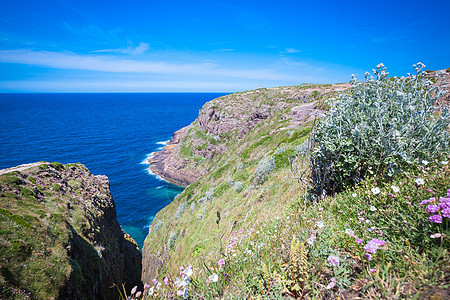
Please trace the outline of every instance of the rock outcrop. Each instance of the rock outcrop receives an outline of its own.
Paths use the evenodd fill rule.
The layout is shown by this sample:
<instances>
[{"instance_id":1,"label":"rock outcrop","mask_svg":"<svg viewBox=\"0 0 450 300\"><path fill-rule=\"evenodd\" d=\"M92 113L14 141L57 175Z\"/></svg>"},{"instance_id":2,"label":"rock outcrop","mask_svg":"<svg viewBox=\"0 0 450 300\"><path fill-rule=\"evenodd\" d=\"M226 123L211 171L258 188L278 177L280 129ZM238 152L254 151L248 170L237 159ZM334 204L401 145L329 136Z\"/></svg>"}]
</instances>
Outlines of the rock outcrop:
<instances>
[{"instance_id":1,"label":"rock outcrop","mask_svg":"<svg viewBox=\"0 0 450 300\"><path fill-rule=\"evenodd\" d=\"M229 147L228 143L237 142L256 127L259 123L276 113L284 112L286 117L301 123L311 120L320 112L318 105L322 99L328 98L339 91L349 88L350 84L338 84L334 85L306 85L255 90L223 96L206 103L200 111L198 117L192 124L177 131L169 142L161 151L157 152L149 160L151 171L170 182L184 187L196 181L210 170L210 162L219 154L224 153Z\"/></svg>"},{"instance_id":2,"label":"rock outcrop","mask_svg":"<svg viewBox=\"0 0 450 300\"><path fill-rule=\"evenodd\" d=\"M140 279L142 256L136 243L121 228L117 220L115 204L109 190L109 179L105 176L94 176L82 164L36 163L0 171L0 229L2 233L0 237L0 298L10 298L14 292L18 291L39 299L119 299L118 287L122 290L122 285L129 290L135 285L141 286Z\"/></svg>"}]
</instances>

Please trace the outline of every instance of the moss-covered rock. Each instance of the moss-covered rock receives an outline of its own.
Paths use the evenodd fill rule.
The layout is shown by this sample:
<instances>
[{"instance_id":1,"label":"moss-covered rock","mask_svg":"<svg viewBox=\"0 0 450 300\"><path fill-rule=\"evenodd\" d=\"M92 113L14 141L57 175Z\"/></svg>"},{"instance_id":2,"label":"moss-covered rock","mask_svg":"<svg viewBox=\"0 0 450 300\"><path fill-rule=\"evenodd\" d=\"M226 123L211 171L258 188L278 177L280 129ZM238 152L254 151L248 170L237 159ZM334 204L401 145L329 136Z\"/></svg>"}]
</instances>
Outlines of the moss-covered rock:
<instances>
[{"instance_id":1,"label":"moss-covered rock","mask_svg":"<svg viewBox=\"0 0 450 300\"><path fill-rule=\"evenodd\" d=\"M113 285L124 286L129 289L135 285L140 285L141 255L135 242L123 232L117 221L114 201L109 191L109 185L106 176L95 177L81 164L63 165L59 163L46 163L42 162L0 171L0 298L9 299L20 296L14 290L38 299L60 298L65 299L119 299L118 291Z\"/></svg>"}]
</instances>

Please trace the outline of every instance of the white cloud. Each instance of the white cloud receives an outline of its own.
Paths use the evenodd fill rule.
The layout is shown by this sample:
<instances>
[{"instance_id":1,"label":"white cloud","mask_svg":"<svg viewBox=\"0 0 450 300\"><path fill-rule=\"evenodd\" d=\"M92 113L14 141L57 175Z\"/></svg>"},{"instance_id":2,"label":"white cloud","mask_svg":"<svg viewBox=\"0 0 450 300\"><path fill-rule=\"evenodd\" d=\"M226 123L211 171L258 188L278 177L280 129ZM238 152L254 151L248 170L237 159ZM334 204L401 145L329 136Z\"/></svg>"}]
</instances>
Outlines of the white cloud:
<instances>
[{"instance_id":1,"label":"white cloud","mask_svg":"<svg viewBox=\"0 0 450 300\"><path fill-rule=\"evenodd\" d=\"M214 50L214 52L232 52L236 50L234 49L216 49L218 50Z\"/></svg>"},{"instance_id":2,"label":"white cloud","mask_svg":"<svg viewBox=\"0 0 450 300\"><path fill-rule=\"evenodd\" d=\"M285 51L285 53L298 53L302 51L300 50L299 50L292 48L286 48Z\"/></svg>"},{"instance_id":3,"label":"white cloud","mask_svg":"<svg viewBox=\"0 0 450 300\"><path fill-rule=\"evenodd\" d=\"M91 52L95 53L118 53L135 55L139 55L143 54L149 50L151 46L147 43L141 43L137 46L132 45L128 45L126 48L110 49L105 49L93 51Z\"/></svg>"},{"instance_id":4,"label":"white cloud","mask_svg":"<svg viewBox=\"0 0 450 300\"><path fill-rule=\"evenodd\" d=\"M80 55L69 52L56 52L25 50L0 50L0 62L7 63L14 63L47 67L61 69L84 70L105 72L128 73L164 74L215 77L226 77L279 81L298 82L305 78L271 69L237 69L224 68L217 64L211 63L198 63L194 64L176 63L161 61L143 61L119 58L114 56L90 55Z\"/></svg>"},{"instance_id":5,"label":"white cloud","mask_svg":"<svg viewBox=\"0 0 450 300\"><path fill-rule=\"evenodd\" d=\"M345 81L350 73L355 73L355 70L346 70L340 66L331 66L326 64L297 61L293 61L285 57L266 57L262 60L259 56L253 60L233 54L233 64L229 60L221 61L219 56L212 60L203 54L197 56L184 53L154 53L150 56L138 56L134 59L124 59L120 55L99 53L93 54L78 54L70 52L55 52L31 50L0 50L0 64L5 63L26 65L30 68L53 68L55 72L50 72L46 69L36 70L38 76L33 79L0 80L0 91L43 92L140 92L173 91L240 91L254 89L261 85L265 87L274 87L284 85L294 85L304 83L331 83ZM169 59L173 57L177 60Z\"/></svg>"}]
</instances>

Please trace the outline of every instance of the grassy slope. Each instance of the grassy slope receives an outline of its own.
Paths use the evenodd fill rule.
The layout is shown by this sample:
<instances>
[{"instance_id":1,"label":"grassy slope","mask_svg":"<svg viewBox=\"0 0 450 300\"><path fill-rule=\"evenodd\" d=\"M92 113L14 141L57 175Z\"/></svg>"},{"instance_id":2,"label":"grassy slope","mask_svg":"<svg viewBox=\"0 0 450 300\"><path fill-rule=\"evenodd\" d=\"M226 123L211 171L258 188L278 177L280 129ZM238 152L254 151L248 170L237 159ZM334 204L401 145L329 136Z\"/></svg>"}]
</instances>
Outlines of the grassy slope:
<instances>
[{"instance_id":1,"label":"grassy slope","mask_svg":"<svg viewBox=\"0 0 450 300\"><path fill-rule=\"evenodd\" d=\"M444 197L450 186L449 166L440 162L450 159L442 156L441 161L409 171L389 180L371 179L352 190L327 198L320 203L312 203L307 200L304 187L297 180L288 163L295 153L295 149L306 137L309 123L295 129L284 129L288 121L280 121L285 112L280 112L261 123L239 143L231 145L228 151L211 162L209 167L212 171L190 186L168 206L157 214L145 243L153 253L162 252L164 247L170 247L170 260L160 271L159 280L168 274L177 275L179 266L194 265L193 281L188 289L192 298L211 299L218 296L233 299L260 297L270 299L279 299L290 296L334 299L338 297L348 298L359 297L385 298L439 295L445 299L449 281L448 224L432 224L427 221L428 213L417 203L433 194ZM276 168L262 185L255 185L254 180L258 162L270 156L275 156ZM370 262L365 259L363 246L373 238L378 238L387 241ZM332 267L326 260L331 254L340 258L340 266ZM214 272L219 274L219 282L208 284L208 277ZM232 186L237 180L243 183L243 191L237 192ZM381 194L374 196L370 189L376 186L381 187ZM425 178L425 185L417 185L413 180L418 177ZM226 265L219 268L217 261L226 257ZM435 239L429 236L438 232L444 233L443 237ZM400 193L393 193L391 185L400 187ZM331 278L336 278L336 287L330 287ZM311 245L307 242L313 235L315 239ZM163 293L169 292L173 286L168 286ZM218 225L217 211L221 214ZM361 244L354 241L360 237Z\"/></svg>"},{"instance_id":2,"label":"grassy slope","mask_svg":"<svg viewBox=\"0 0 450 300\"><path fill-rule=\"evenodd\" d=\"M280 106L291 106L300 104L304 101L315 101L315 107L321 109L325 107L324 100L336 96L336 88L340 89L345 88L345 85L333 86L329 84L322 85L306 84L298 86L290 86L268 89L261 89L250 91L236 93L217 98L205 104L202 109L214 110L216 115L220 115L226 118L235 118L236 123L246 124L247 120L238 120L236 116L245 116L250 117L250 112L260 108L264 107L273 112L278 110ZM242 127L238 126L233 130L214 135L201 129L197 119L189 126L189 130L180 147L180 154L183 159L188 162L191 167L197 169L199 173L204 173L213 169L217 162L222 159L223 149L234 148L234 144L242 142L239 138L241 133ZM245 136L245 141L254 139L254 137ZM206 149L212 146L213 150L204 152ZM281 124L279 119L274 121ZM286 119L282 122L289 123ZM226 153L233 153L229 151Z\"/></svg>"}]
</instances>

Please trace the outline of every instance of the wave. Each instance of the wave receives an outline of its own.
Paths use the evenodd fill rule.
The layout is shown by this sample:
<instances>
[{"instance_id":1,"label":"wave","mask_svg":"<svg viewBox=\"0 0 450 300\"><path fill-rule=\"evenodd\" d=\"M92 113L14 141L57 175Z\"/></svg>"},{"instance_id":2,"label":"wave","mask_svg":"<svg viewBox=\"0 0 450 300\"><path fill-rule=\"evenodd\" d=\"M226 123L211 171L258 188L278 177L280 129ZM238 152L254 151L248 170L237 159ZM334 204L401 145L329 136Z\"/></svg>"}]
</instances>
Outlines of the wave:
<instances>
[{"instance_id":1,"label":"wave","mask_svg":"<svg viewBox=\"0 0 450 300\"><path fill-rule=\"evenodd\" d=\"M157 179L161 181L168 182L165 179L158 175L152 172L150 168L147 168L147 173L152 176L153 176Z\"/></svg>"},{"instance_id":2,"label":"wave","mask_svg":"<svg viewBox=\"0 0 450 300\"><path fill-rule=\"evenodd\" d=\"M140 164L146 165L150 165L149 160L154 157L155 153L156 152L152 152L148 154L147 153L146 157Z\"/></svg>"},{"instance_id":3,"label":"wave","mask_svg":"<svg viewBox=\"0 0 450 300\"><path fill-rule=\"evenodd\" d=\"M156 143L156 144L163 145L167 145L168 142L170 142L170 139L166 141L161 141Z\"/></svg>"},{"instance_id":4,"label":"wave","mask_svg":"<svg viewBox=\"0 0 450 300\"><path fill-rule=\"evenodd\" d=\"M151 217L147 218L147 224L143 226L143 230L148 230L149 228L152 224L155 216L149 216Z\"/></svg>"}]
</instances>

